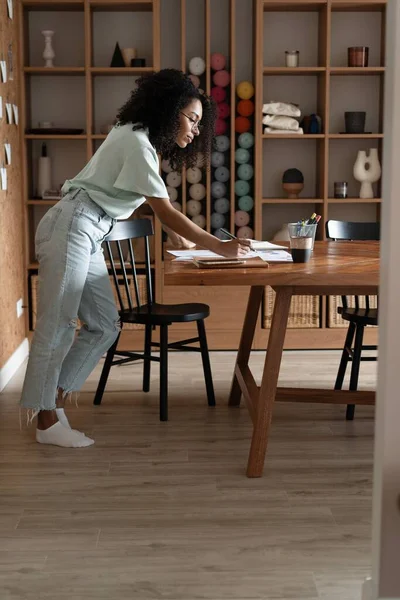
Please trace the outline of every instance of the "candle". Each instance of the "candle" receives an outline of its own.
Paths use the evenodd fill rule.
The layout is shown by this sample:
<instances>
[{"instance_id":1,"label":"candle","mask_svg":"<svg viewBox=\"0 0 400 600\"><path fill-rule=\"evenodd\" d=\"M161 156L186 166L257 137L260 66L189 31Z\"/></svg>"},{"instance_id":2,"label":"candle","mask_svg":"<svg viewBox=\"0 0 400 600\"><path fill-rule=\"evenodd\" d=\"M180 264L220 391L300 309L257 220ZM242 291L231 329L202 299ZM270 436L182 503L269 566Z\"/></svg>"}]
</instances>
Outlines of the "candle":
<instances>
[{"instance_id":1,"label":"candle","mask_svg":"<svg viewBox=\"0 0 400 600\"><path fill-rule=\"evenodd\" d=\"M299 52L300 51L296 50L287 51L289 50L285 51L285 58L286 66L289 67L298 67L299 65Z\"/></svg>"}]
</instances>

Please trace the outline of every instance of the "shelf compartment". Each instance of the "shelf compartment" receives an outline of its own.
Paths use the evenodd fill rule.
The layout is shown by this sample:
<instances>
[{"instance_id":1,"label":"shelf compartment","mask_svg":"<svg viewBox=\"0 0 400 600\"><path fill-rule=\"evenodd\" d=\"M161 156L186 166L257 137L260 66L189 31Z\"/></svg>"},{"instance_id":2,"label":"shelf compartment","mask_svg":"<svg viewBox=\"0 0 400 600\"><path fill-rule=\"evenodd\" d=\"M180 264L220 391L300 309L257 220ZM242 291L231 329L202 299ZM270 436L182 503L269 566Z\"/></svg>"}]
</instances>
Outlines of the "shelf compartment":
<instances>
[{"instance_id":1,"label":"shelf compartment","mask_svg":"<svg viewBox=\"0 0 400 600\"><path fill-rule=\"evenodd\" d=\"M261 201L262 204L299 204L303 203L318 204L323 204L324 200L323 199L309 198L303 198L301 197L297 199L285 198L262 198Z\"/></svg>"},{"instance_id":2,"label":"shelf compartment","mask_svg":"<svg viewBox=\"0 0 400 600\"><path fill-rule=\"evenodd\" d=\"M298 139L302 140L309 139L309 140L316 139L324 139L326 134L289 134L291 133L285 134L274 134L268 133L270 134L262 134L262 139L274 139L272 140L281 139Z\"/></svg>"},{"instance_id":3,"label":"shelf compartment","mask_svg":"<svg viewBox=\"0 0 400 600\"><path fill-rule=\"evenodd\" d=\"M263 76L274 75L281 75L279 76L288 75L292 76L307 75L315 75L322 74L326 72L326 68L324 67L287 67L273 67L263 66Z\"/></svg>"},{"instance_id":4,"label":"shelf compartment","mask_svg":"<svg viewBox=\"0 0 400 600\"><path fill-rule=\"evenodd\" d=\"M329 142L329 160L328 183L328 194L329 202L342 205L347 204L351 204L351 199L354 198L354 204L369 204L369 199L364 203L359 197L361 183L355 180L353 173L353 168L360 150L368 152L371 148L378 149L379 160L382 163L380 148L382 144L379 139L349 139L344 143L337 139L334 139ZM344 199L334 199L334 181L348 181L348 198ZM374 196L378 199L381 197L381 179L373 185Z\"/></svg>"},{"instance_id":5,"label":"shelf compartment","mask_svg":"<svg viewBox=\"0 0 400 600\"><path fill-rule=\"evenodd\" d=\"M144 74L150 74L154 72L154 67L137 67L139 68L131 67L91 67L90 70L91 74L95 76L132 76L136 77L140 76Z\"/></svg>"},{"instance_id":6,"label":"shelf compartment","mask_svg":"<svg viewBox=\"0 0 400 600\"><path fill-rule=\"evenodd\" d=\"M365 199L361 198L356 198L358 197L352 198L349 197L344 199L342 198L328 198L328 203L337 204L379 204L383 201L382 200L381 198Z\"/></svg>"},{"instance_id":7,"label":"shelf compartment","mask_svg":"<svg viewBox=\"0 0 400 600\"><path fill-rule=\"evenodd\" d=\"M360 75L356 78L352 78L347 76L336 76L330 78L330 121L329 130L331 134L346 135L345 133L345 111L366 111L365 132L373 132L358 135L373 135L382 132L382 76L374 74L376 76L364 76Z\"/></svg>"},{"instance_id":8,"label":"shelf compartment","mask_svg":"<svg viewBox=\"0 0 400 600\"><path fill-rule=\"evenodd\" d=\"M41 67L27 66L23 68L25 75L45 75L49 76L64 75L85 75L85 67L55 67L51 68Z\"/></svg>"},{"instance_id":9,"label":"shelf compartment","mask_svg":"<svg viewBox=\"0 0 400 600\"><path fill-rule=\"evenodd\" d=\"M333 76L351 76L364 75L362 76L385 74L385 67L330 67L330 74Z\"/></svg>"}]
</instances>

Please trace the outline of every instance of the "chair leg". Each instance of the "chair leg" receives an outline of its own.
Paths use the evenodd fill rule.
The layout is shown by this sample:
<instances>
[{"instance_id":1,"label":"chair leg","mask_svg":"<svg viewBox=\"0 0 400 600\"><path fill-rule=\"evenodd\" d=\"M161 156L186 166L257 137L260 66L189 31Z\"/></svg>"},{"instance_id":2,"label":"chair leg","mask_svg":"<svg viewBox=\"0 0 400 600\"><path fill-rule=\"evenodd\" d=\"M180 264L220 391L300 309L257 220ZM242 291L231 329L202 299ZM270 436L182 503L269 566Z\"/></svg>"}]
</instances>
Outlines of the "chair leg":
<instances>
[{"instance_id":1,"label":"chair leg","mask_svg":"<svg viewBox=\"0 0 400 600\"><path fill-rule=\"evenodd\" d=\"M347 348L351 349L356 328L354 323L350 322L346 336L341 359L334 388L336 390L341 390L342 388L345 375L349 358L349 354Z\"/></svg>"},{"instance_id":2,"label":"chair leg","mask_svg":"<svg viewBox=\"0 0 400 600\"><path fill-rule=\"evenodd\" d=\"M150 376L151 362L150 358L148 359L144 359L143 380L143 392L149 392L150 388ZM145 337L144 352L146 356L151 356L151 347L152 329L152 325L146 325L145 332Z\"/></svg>"},{"instance_id":3,"label":"chair leg","mask_svg":"<svg viewBox=\"0 0 400 600\"><path fill-rule=\"evenodd\" d=\"M351 372L349 389L355 391L356 391L358 387L359 371L360 366L362 349L364 330L364 325L357 325L354 346L352 367ZM354 420L355 404L347 405L346 416L346 420Z\"/></svg>"},{"instance_id":4,"label":"chair leg","mask_svg":"<svg viewBox=\"0 0 400 600\"><path fill-rule=\"evenodd\" d=\"M210 361L207 341L205 329L204 320L197 320L197 325L200 345L204 374L207 393L208 405L211 406L216 406L213 382Z\"/></svg>"},{"instance_id":5,"label":"chair leg","mask_svg":"<svg viewBox=\"0 0 400 600\"><path fill-rule=\"evenodd\" d=\"M120 335L119 334L115 342L109 349L107 353L104 365L102 371L98 386L96 391L93 404L96 405L100 405L101 403L104 391L108 378L115 352L117 348Z\"/></svg>"},{"instance_id":6,"label":"chair leg","mask_svg":"<svg viewBox=\"0 0 400 600\"><path fill-rule=\"evenodd\" d=\"M168 421L168 325L161 325L160 328L160 421Z\"/></svg>"}]
</instances>

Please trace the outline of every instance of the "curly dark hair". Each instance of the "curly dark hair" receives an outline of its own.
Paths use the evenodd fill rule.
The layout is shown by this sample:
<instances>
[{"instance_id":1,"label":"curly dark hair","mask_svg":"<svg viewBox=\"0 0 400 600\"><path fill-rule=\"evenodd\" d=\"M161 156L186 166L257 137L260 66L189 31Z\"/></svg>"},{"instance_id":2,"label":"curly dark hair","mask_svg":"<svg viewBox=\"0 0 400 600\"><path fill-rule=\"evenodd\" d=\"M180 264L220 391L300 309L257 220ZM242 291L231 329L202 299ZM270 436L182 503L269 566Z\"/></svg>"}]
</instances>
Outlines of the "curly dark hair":
<instances>
[{"instance_id":1,"label":"curly dark hair","mask_svg":"<svg viewBox=\"0 0 400 600\"><path fill-rule=\"evenodd\" d=\"M213 99L195 87L188 75L176 69L164 69L148 76L142 76L136 81L137 87L132 91L129 99L119 110L117 114L117 124L134 123L133 130L148 128L150 142L164 159L168 159L172 168L179 171L183 166L193 167L198 160L200 152L203 156L202 166L209 166L210 156L213 141L216 115L216 106ZM180 122L180 113L194 98L201 101L203 111L200 134L185 148L180 148L175 141L179 130Z\"/></svg>"}]
</instances>

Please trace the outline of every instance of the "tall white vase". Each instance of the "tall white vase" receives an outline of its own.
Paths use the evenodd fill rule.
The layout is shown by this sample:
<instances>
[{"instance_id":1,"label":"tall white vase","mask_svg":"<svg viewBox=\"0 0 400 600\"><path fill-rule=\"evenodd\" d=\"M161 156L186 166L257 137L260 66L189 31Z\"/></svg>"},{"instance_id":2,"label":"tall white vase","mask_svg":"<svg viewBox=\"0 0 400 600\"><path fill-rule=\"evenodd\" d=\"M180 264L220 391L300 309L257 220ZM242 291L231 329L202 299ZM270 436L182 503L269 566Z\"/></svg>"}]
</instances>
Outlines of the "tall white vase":
<instances>
[{"instance_id":1,"label":"tall white vase","mask_svg":"<svg viewBox=\"0 0 400 600\"><path fill-rule=\"evenodd\" d=\"M53 61L55 54L54 50L52 46L52 38L55 32L51 30L44 30L41 32L45 39L45 47L42 55L45 62L45 66L50 68L54 66Z\"/></svg>"},{"instance_id":2,"label":"tall white vase","mask_svg":"<svg viewBox=\"0 0 400 600\"><path fill-rule=\"evenodd\" d=\"M374 198L372 184L379 180L381 173L381 168L378 156L378 152L377 149L371 148L368 155L367 155L366 151L359 151L353 169L354 178L361 183L360 193L359 198Z\"/></svg>"}]
</instances>

